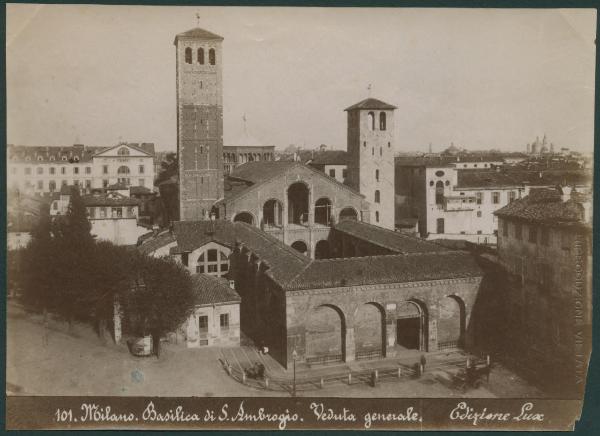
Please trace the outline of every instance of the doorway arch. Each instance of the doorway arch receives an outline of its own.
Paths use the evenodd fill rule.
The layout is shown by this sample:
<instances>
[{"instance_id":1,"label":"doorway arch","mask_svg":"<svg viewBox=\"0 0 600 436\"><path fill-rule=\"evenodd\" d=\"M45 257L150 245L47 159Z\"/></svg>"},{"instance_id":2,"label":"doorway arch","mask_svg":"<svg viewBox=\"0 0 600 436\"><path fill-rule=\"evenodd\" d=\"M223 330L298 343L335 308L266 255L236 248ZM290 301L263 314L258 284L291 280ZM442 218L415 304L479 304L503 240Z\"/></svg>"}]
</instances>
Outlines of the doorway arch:
<instances>
[{"instance_id":1,"label":"doorway arch","mask_svg":"<svg viewBox=\"0 0 600 436\"><path fill-rule=\"evenodd\" d=\"M424 351L428 351L428 316L425 304L412 299L404 302L397 308L396 317L396 343L400 348Z\"/></svg>"}]
</instances>

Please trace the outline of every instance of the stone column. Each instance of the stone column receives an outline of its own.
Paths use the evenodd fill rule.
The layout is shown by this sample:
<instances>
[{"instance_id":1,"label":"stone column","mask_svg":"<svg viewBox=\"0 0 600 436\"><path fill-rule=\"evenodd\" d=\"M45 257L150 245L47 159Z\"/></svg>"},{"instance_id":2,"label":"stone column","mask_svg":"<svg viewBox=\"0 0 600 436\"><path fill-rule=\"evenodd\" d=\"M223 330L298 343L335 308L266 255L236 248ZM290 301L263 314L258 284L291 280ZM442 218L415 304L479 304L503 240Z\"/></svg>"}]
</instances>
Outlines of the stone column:
<instances>
[{"instance_id":1,"label":"stone column","mask_svg":"<svg viewBox=\"0 0 600 436\"><path fill-rule=\"evenodd\" d=\"M115 298L113 309L113 317L114 333L114 337L115 343L119 343L121 341L122 335L121 320L120 305L119 301Z\"/></svg>"},{"instance_id":2,"label":"stone column","mask_svg":"<svg viewBox=\"0 0 600 436\"><path fill-rule=\"evenodd\" d=\"M345 362L355 361L355 348L354 329L353 325L346 328L345 343Z\"/></svg>"}]
</instances>

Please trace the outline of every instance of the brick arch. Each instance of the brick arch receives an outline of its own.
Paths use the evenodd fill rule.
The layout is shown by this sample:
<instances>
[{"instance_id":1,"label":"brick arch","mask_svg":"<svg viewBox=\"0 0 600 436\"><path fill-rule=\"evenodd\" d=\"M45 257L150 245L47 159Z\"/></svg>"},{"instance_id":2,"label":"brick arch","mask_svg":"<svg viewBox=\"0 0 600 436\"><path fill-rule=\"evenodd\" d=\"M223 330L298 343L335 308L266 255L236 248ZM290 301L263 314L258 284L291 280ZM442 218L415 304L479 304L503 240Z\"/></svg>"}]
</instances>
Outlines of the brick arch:
<instances>
[{"instance_id":1,"label":"brick arch","mask_svg":"<svg viewBox=\"0 0 600 436\"><path fill-rule=\"evenodd\" d=\"M464 347L466 327L466 305L463 299L459 296L455 294L449 294L440 299L440 311L438 323L438 348L442 349L453 348L460 348Z\"/></svg>"},{"instance_id":2,"label":"brick arch","mask_svg":"<svg viewBox=\"0 0 600 436\"><path fill-rule=\"evenodd\" d=\"M371 301L357 306L353 314L353 321L355 345L355 360L386 357L386 312L384 307L379 303Z\"/></svg>"},{"instance_id":3,"label":"brick arch","mask_svg":"<svg viewBox=\"0 0 600 436\"><path fill-rule=\"evenodd\" d=\"M233 215L232 220L233 222L240 221L245 222L251 225L255 225L257 221L256 222L256 218L253 213L252 213L248 211L240 211ZM250 220L246 219L250 217ZM250 221L252 222L247 222Z\"/></svg>"},{"instance_id":4,"label":"brick arch","mask_svg":"<svg viewBox=\"0 0 600 436\"><path fill-rule=\"evenodd\" d=\"M307 363L332 363L346 360L346 316L344 312L340 307L333 304L325 303L314 308L308 313L305 325L306 327L305 333L306 359Z\"/></svg>"},{"instance_id":5,"label":"brick arch","mask_svg":"<svg viewBox=\"0 0 600 436\"><path fill-rule=\"evenodd\" d=\"M427 304L422 300L412 297L399 304L396 310L396 344L411 349L417 349L421 351L428 351L429 333L428 325L429 321L429 312Z\"/></svg>"}]
</instances>

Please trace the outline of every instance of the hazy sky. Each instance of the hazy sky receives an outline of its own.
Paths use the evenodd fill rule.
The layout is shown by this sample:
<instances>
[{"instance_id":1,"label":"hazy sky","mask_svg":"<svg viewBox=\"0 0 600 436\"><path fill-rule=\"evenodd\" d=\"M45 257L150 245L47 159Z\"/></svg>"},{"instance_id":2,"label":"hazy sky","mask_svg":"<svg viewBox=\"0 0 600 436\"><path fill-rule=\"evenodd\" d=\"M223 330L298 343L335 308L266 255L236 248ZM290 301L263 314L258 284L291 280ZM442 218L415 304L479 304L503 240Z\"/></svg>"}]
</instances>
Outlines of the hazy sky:
<instances>
[{"instance_id":1,"label":"hazy sky","mask_svg":"<svg viewBox=\"0 0 600 436\"><path fill-rule=\"evenodd\" d=\"M176 148L175 58L174 35L196 26L195 13L201 14L199 26L223 36L224 141L227 146L242 142L244 112L249 134L262 144L284 147L292 143L312 147L325 143L337 148L346 147L346 118L343 109L368 96L367 85L372 84L371 96L398 106L396 117L396 151L427 150L430 141L438 152L453 142L469 149L525 150L525 144L544 134L557 145L587 151L593 147L595 41L595 10L572 10L373 9L173 7L50 5L7 5L7 55L8 143L32 145L69 145L75 142L107 146L122 140L133 142L154 142L159 150Z\"/></svg>"}]
</instances>

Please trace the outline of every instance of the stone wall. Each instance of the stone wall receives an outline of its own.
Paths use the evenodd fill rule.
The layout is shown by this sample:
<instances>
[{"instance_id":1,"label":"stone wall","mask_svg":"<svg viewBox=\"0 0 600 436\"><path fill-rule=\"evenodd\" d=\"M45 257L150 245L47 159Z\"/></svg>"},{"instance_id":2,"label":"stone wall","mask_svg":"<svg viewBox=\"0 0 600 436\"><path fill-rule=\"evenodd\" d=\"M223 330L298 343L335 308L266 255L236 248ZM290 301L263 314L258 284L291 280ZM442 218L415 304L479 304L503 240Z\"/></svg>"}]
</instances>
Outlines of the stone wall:
<instances>
[{"instance_id":1,"label":"stone wall","mask_svg":"<svg viewBox=\"0 0 600 436\"><path fill-rule=\"evenodd\" d=\"M470 346L469 324L471 309L475 301L482 278L448 280L326 289L288 292L286 296L287 358L282 364L289 365L295 348L300 362L319 354L325 354L327 349L343 351L341 359L347 361L354 360L357 352L380 349L383 355L392 356L397 338L397 318L403 318L409 310L406 302L418 308L423 324L420 329L421 338L419 348L424 351L436 351L443 342L455 340L466 347ZM322 307L328 308L328 323L314 323L320 319L318 315ZM339 335L337 345L330 342L338 331ZM318 329L324 334L314 342ZM376 341L379 332L381 340Z\"/></svg>"}]
</instances>

